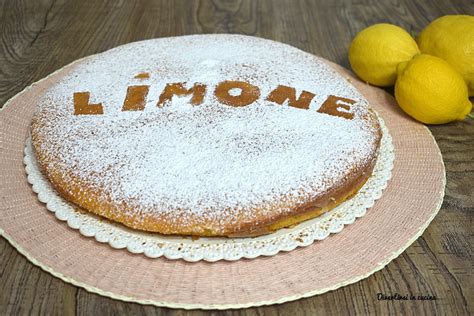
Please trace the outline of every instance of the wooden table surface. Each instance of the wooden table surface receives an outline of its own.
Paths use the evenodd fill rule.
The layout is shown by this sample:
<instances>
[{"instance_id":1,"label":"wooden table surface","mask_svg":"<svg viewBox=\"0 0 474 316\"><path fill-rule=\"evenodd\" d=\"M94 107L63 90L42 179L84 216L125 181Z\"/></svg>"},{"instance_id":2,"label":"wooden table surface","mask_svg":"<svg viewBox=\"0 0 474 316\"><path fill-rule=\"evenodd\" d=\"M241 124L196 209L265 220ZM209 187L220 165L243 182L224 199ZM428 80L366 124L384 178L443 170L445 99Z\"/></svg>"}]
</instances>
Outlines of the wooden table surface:
<instances>
[{"instance_id":1,"label":"wooden table surface","mask_svg":"<svg viewBox=\"0 0 474 316\"><path fill-rule=\"evenodd\" d=\"M449 1L445 0L427 1L396 0L276 1L267 0L241 1L124 1L95 1L37 0L25 1L3 0L0 5L0 105L29 85L61 67L81 57L100 52L124 43L151 38L201 33L239 33L262 37L284 42L348 67L347 51L351 40L359 30L374 23L383 22L398 24L413 33L417 33L432 20L446 14L474 14L474 1ZM213 312L215 315L320 314L378 314L395 313L424 315L445 314L465 315L474 313L473 267L472 250L474 200L474 121L464 121L430 128L440 147L446 165L447 177L446 196L439 214L420 238L401 255L382 270L355 284L318 296L284 304L236 311ZM4 239L0 237L0 315L15 315L19 314L96 315L120 314L173 315L201 315L207 312L174 310L117 301L97 295L63 282L30 263ZM437 300L417 301L377 301L377 293L425 295L435 296Z\"/></svg>"}]
</instances>

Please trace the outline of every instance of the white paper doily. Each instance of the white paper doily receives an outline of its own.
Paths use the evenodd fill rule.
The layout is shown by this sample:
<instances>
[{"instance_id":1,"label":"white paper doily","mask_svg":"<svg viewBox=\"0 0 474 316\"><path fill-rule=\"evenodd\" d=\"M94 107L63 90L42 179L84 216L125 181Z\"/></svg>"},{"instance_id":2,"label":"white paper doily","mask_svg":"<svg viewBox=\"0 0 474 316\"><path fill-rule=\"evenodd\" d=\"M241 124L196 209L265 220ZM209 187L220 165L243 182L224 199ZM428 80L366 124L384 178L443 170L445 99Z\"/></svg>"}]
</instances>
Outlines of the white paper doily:
<instances>
[{"instance_id":1,"label":"white paper doily","mask_svg":"<svg viewBox=\"0 0 474 316\"><path fill-rule=\"evenodd\" d=\"M251 259L260 256L272 256L281 251L290 251L298 247L308 246L317 240L323 240L332 233L338 233L347 225L353 223L355 219L364 216L366 212L382 194L390 178L395 155L391 137L383 121L379 116L380 123L383 134L378 158L372 175L356 195L328 212L316 218L309 220L287 229L281 229L274 233L258 237L248 238L221 238L215 237L194 239L190 237L170 236L133 230L121 225L79 209L71 203L64 200L55 190L40 170L33 151L30 137L26 141L24 162L29 182L41 202L45 203L48 210L54 213L59 220L67 222L69 227L79 230L82 235L95 238L98 242L107 243L112 247L118 249L126 248L130 253L142 253L149 258L157 258L163 256L169 259L181 259L192 262L203 260L212 262L220 260L234 261L243 258Z\"/></svg>"}]
</instances>

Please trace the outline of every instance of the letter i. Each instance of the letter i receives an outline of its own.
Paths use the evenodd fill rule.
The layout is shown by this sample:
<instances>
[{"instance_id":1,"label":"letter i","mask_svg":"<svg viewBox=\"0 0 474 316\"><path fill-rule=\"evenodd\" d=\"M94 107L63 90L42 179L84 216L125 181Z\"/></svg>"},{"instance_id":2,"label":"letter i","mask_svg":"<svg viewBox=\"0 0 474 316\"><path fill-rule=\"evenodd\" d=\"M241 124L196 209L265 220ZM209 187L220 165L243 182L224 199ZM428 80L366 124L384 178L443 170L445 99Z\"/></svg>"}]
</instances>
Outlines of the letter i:
<instances>
[{"instance_id":1,"label":"letter i","mask_svg":"<svg viewBox=\"0 0 474 316\"><path fill-rule=\"evenodd\" d=\"M127 88L127 92L122 109L122 111L143 111L145 107L146 103L146 98L148 94L149 90L149 85L137 85L135 86L130 86ZM141 74L134 77L140 79L147 79L149 76L140 76Z\"/></svg>"}]
</instances>

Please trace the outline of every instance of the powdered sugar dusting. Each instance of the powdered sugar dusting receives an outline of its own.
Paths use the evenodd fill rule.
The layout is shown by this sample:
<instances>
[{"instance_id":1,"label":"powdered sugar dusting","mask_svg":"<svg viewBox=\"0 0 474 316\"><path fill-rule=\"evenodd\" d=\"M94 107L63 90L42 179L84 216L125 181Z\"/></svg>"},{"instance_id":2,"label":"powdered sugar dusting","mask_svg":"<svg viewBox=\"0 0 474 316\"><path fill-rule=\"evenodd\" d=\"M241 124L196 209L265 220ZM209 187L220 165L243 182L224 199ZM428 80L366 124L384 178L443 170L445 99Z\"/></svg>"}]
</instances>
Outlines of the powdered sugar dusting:
<instances>
[{"instance_id":1,"label":"powdered sugar dusting","mask_svg":"<svg viewBox=\"0 0 474 316\"><path fill-rule=\"evenodd\" d=\"M51 159L51 166L66 176L73 175L94 188L103 188L105 197L119 204L125 202L135 214L150 214L165 215L169 220L183 223L202 220L223 228L237 218L248 221L265 212L286 212L290 210L274 206L302 203L317 196L345 178L351 170L362 167L375 148L376 131L366 120L368 113L367 103L357 91L316 57L289 46L253 37L222 35L206 35L170 38L131 43L92 57L79 64L41 99L32 129L45 141L34 146ZM262 95L257 101L246 107L232 107L219 103L213 94L214 85L225 80L243 80L259 87ZM155 105L165 85L174 82L187 82L189 87L196 82L205 83L208 88L203 104L194 106L189 103L189 97L175 97L161 109ZM296 87L298 96L303 89L316 94L308 111L264 101L264 97L279 85ZM351 110L355 117L351 120L315 112L330 94L359 101ZM121 112L128 85L151 85L144 111ZM90 91L90 103L103 103L104 115L73 115L73 92ZM150 79L135 79L135 74L148 71Z\"/></svg>"}]
</instances>

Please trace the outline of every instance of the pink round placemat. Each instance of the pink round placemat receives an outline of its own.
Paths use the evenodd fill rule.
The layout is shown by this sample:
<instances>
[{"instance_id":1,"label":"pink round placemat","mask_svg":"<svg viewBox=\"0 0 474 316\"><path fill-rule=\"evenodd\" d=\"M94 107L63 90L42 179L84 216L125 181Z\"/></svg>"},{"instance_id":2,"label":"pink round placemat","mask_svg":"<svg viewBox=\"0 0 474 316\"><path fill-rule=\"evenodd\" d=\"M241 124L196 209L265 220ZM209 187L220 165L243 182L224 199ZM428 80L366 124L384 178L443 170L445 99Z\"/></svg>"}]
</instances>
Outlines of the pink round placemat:
<instances>
[{"instance_id":1,"label":"pink round placemat","mask_svg":"<svg viewBox=\"0 0 474 316\"><path fill-rule=\"evenodd\" d=\"M56 277L92 292L120 300L178 308L227 309L281 303L326 292L358 281L381 269L402 252L420 236L437 213L443 200L445 183L445 172L442 157L435 141L427 128L403 114L392 97L382 90L362 83L341 66L331 64L359 89L383 118L392 135L396 156L391 181L382 196L363 218L348 226L340 233L310 246L274 256L249 260L189 263L181 260L149 259L142 255L134 255L122 250L114 250L109 246L83 236L55 218L37 198L27 181L23 163L23 149L36 99L49 86L64 75L72 66L67 66L28 88L7 102L0 114L0 200L0 234L32 262Z\"/></svg>"}]
</instances>

